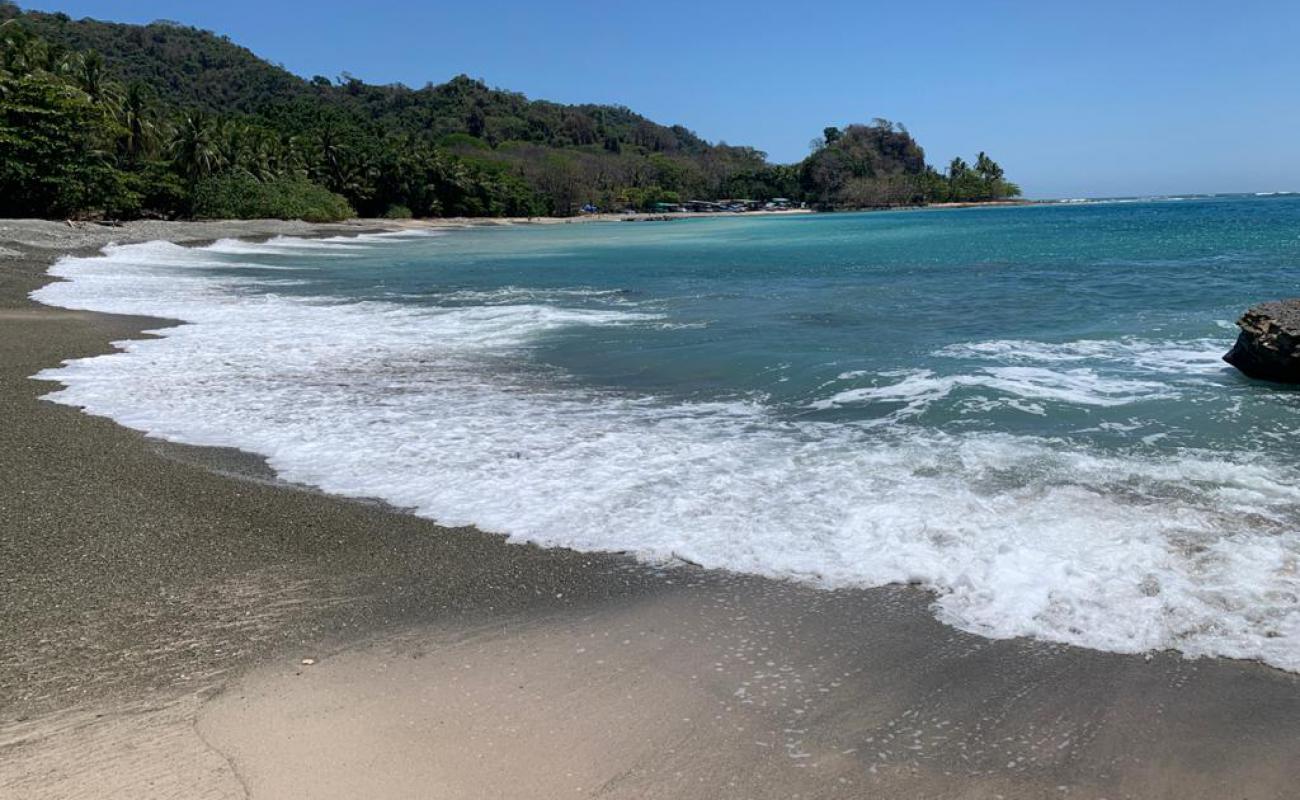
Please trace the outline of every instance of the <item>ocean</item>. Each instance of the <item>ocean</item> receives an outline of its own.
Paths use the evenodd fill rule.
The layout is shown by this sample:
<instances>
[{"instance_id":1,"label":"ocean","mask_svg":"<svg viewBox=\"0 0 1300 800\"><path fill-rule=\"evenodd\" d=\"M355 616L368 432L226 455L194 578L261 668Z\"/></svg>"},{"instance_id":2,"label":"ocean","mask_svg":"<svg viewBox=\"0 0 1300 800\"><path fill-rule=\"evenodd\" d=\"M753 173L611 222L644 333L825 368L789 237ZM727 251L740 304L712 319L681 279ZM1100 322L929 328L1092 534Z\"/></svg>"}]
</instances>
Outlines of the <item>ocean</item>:
<instances>
[{"instance_id":1,"label":"ocean","mask_svg":"<svg viewBox=\"0 0 1300 800\"><path fill-rule=\"evenodd\" d=\"M1126 653L1173 648L1187 655L1248 658L1300 672L1300 391L1249 381L1219 360L1235 339L1234 319L1254 302L1300 295L1300 197L1273 196L1062 205L419 231L319 240L223 241L195 250L161 242L108 248L101 258L62 258L35 299L56 306L181 319L158 338L121 342L122 352L72 361L38 375L64 385L49 398L169 440L258 452L282 478L341 495L378 498L447 525L467 524L545 545L630 553L654 563L674 560L838 588L912 582L934 591L933 613L946 624L995 639L1020 636Z\"/></svg>"}]
</instances>

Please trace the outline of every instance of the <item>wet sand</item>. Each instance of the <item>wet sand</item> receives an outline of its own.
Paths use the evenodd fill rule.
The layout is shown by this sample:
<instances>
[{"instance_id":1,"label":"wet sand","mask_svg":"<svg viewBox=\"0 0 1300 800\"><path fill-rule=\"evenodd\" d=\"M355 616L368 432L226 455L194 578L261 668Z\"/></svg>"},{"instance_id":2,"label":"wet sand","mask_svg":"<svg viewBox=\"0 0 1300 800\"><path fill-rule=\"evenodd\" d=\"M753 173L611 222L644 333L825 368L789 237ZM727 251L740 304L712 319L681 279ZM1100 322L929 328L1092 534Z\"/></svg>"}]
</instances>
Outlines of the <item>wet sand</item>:
<instances>
[{"instance_id":1,"label":"wet sand","mask_svg":"<svg viewBox=\"0 0 1300 800\"><path fill-rule=\"evenodd\" d=\"M372 229L376 223L321 227L295 223L141 223L118 229L0 221L0 703L0 797L466 797L1291 798L1300 778L1300 679L1253 663L1116 655L1020 640L992 642L944 627L929 614L927 594L909 587L834 592L687 567L657 571L622 557L514 545L471 529L446 529L374 503L344 500L277 483L259 459L236 452L170 445L38 398L55 387L28 377L64 359L111 351L111 343L166 322L43 308L25 299L57 253L152 237L194 242L229 236L323 235Z\"/></svg>"}]
</instances>

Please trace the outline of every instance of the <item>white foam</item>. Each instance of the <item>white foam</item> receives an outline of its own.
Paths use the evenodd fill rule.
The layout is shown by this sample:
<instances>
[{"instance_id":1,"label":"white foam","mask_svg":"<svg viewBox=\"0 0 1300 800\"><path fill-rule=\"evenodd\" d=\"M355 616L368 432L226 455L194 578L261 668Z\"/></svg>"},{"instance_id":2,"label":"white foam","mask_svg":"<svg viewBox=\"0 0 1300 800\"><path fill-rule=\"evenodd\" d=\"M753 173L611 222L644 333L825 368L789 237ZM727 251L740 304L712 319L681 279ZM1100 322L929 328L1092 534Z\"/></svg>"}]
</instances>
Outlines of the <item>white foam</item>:
<instances>
[{"instance_id":1,"label":"white foam","mask_svg":"<svg viewBox=\"0 0 1300 800\"><path fill-rule=\"evenodd\" d=\"M776 419L757 403L682 404L580 391L521 369L515 355L538 336L573 325L654 325L651 315L527 304L436 309L377 302L331 303L252 294L249 283L211 276L203 250L178 259L170 246L112 247L103 259L64 259L51 271L69 279L33 293L42 302L76 308L177 317L193 324L166 329L161 338L126 342L122 353L73 361L40 376L65 383L51 398L168 439L260 452L283 477L344 495L377 497L448 524L472 524L522 540L594 550L627 550L650 560L681 556L706 565L844 587L915 581L936 591L936 614L956 627L993 637L1029 636L1122 652L1175 648L1189 654L1257 658L1284 669L1300 670L1300 482L1294 468L1251 454L1103 455L1064 441L986 434L954 435L899 426L876 428ZM979 386L1020 396L1116 405L1157 390L1141 381L1107 382L1086 370L1009 365L979 373ZM952 390L949 380L915 371L876 391L906 404Z\"/></svg>"},{"instance_id":2,"label":"white foam","mask_svg":"<svg viewBox=\"0 0 1300 800\"><path fill-rule=\"evenodd\" d=\"M563 302L573 300L595 299L607 302L630 304L624 297L624 291L617 289L602 289L587 287L559 288L539 288L508 285L486 290L466 289L445 292L439 295L437 299L443 302L492 305L505 305L529 302Z\"/></svg>"},{"instance_id":3,"label":"white foam","mask_svg":"<svg viewBox=\"0 0 1300 800\"><path fill-rule=\"evenodd\" d=\"M920 413L937 400L945 399L957 388L975 388L988 390L1010 396L1009 406L1023 410L1032 409L1031 413L1041 413L1041 408L1026 405L1020 401L1047 400L1085 406L1110 407L1173 396L1163 383L1102 376L1090 368L1050 369L1040 367L1008 366L982 369L975 373L940 376L931 370L922 369L880 374L885 377L902 377L896 382L877 386L848 389L812 403L812 407L822 409L877 402L904 403L905 416Z\"/></svg>"},{"instance_id":4,"label":"white foam","mask_svg":"<svg viewBox=\"0 0 1300 800\"><path fill-rule=\"evenodd\" d=\"M223 239L204 249L216 253L247 255L290 255L318 257L356 257L373 248L362 244L346 244L317 239L292 239L288 237L278 237L262 242L251 242L235 239Z\"/></svg>"},{"instance_id":5,"label":"white foam","mask_svg":"<svg viewBox=\"0 0 1300 800\"><path fill-rule=\"evenodd\" d=\"M1053 365L1088 361L1128 366L1138 370L1167 375L1205 375L1222 373L1228 370L1221 357L1231 344L1231 340L1207 339L1165 341L1128 338L1117 340L1080 340L1058 343L1018 340L999 340L953 345L937 350L935 355L956 358Z\"/></svg>"}]
</instances>

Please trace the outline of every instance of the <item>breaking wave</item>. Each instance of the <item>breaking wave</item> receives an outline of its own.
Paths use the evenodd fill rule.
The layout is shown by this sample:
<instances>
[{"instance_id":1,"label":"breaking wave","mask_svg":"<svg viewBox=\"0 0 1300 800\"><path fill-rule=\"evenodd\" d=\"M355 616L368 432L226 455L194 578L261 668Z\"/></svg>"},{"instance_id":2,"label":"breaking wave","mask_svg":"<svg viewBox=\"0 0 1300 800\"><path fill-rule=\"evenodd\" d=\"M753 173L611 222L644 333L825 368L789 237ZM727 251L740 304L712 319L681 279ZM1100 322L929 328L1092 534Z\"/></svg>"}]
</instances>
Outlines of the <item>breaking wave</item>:
<instances>
[{"instance_id":1,"label":"breaking wave","mask_svg":"<svg viewBox=\"0 0 1300 800\"><path fill-rule=\"evenodd\" d=\"M458 306L423 306L270 295L229 261L285 253L348 254L375 242L275 240L259 245L221 243L198 251L161 243L108 248L103 258L63 258L50 271L63 279L33 293L40 302L71 308L177 318L187 323L160 331L160 338L122 342L122 352L68 362L37 377L63 383L49 398L169 440L239 448L263 455L283 478L342 495L376 497L444 524L467 524L545 545L628 552L652 561L681 556L704 565L837 587L912 582L931 588L940 620L988 637L1027 636L1120 652L1175 648L1187 654L1255 658L1284 669L1300 671L1300 474L1258 453L1095 451L1070 439L790 420L757 402L677 402L585 388L529 365L528 344L559 329L663 324L661 317L627 308L560 308L555 297L461 298ZM823 406L886 400L917 409L960 388L1006 394L1024 403L1059 402L1109 408L1177 390L1145 374L1117 377L1080 362L1145 359L1141 372L1210 370L1207 344L1160 345L1132 342L988 342L944 348L943 356L989 364L949 377L922 368L866 377L880 384L836 392Z\"/></svg>"}]
</instances>

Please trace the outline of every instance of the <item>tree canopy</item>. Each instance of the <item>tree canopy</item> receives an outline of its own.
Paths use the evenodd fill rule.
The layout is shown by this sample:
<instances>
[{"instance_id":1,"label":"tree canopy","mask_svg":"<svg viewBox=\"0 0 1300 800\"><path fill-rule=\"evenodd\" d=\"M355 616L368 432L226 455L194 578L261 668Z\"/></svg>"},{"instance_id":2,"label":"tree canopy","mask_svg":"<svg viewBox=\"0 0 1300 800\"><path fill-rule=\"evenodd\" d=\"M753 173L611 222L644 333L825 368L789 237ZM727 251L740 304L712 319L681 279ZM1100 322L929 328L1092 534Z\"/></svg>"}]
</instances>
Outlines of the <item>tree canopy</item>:
<instances>
[{"instance_id":1,"label":"tree canopy","mask_svg":"<svg viewBox=\"0 0 1300 800\"><path fill-rule=\"evenodd\" d=\"M436 86L371 85L350 76L301 78L216 34L164 20L140 27L22 10L0 1L0 214L12 216L101 216L286 215L322 217L343 215L496 216L569 215L588 204L609 209L642 208L689 199L786 197L824 208L874 207L944 200L998 199L1019 193L994 162L981 152L974 168L941 175L925 164L924 153L902 126L880 120L868 125L826 128L813 153L799 165L771 164L761 150L706 141L685 127L660 125L622 106L556 104L497 89L463 75Z\"/></svg>"}]
</instances>

